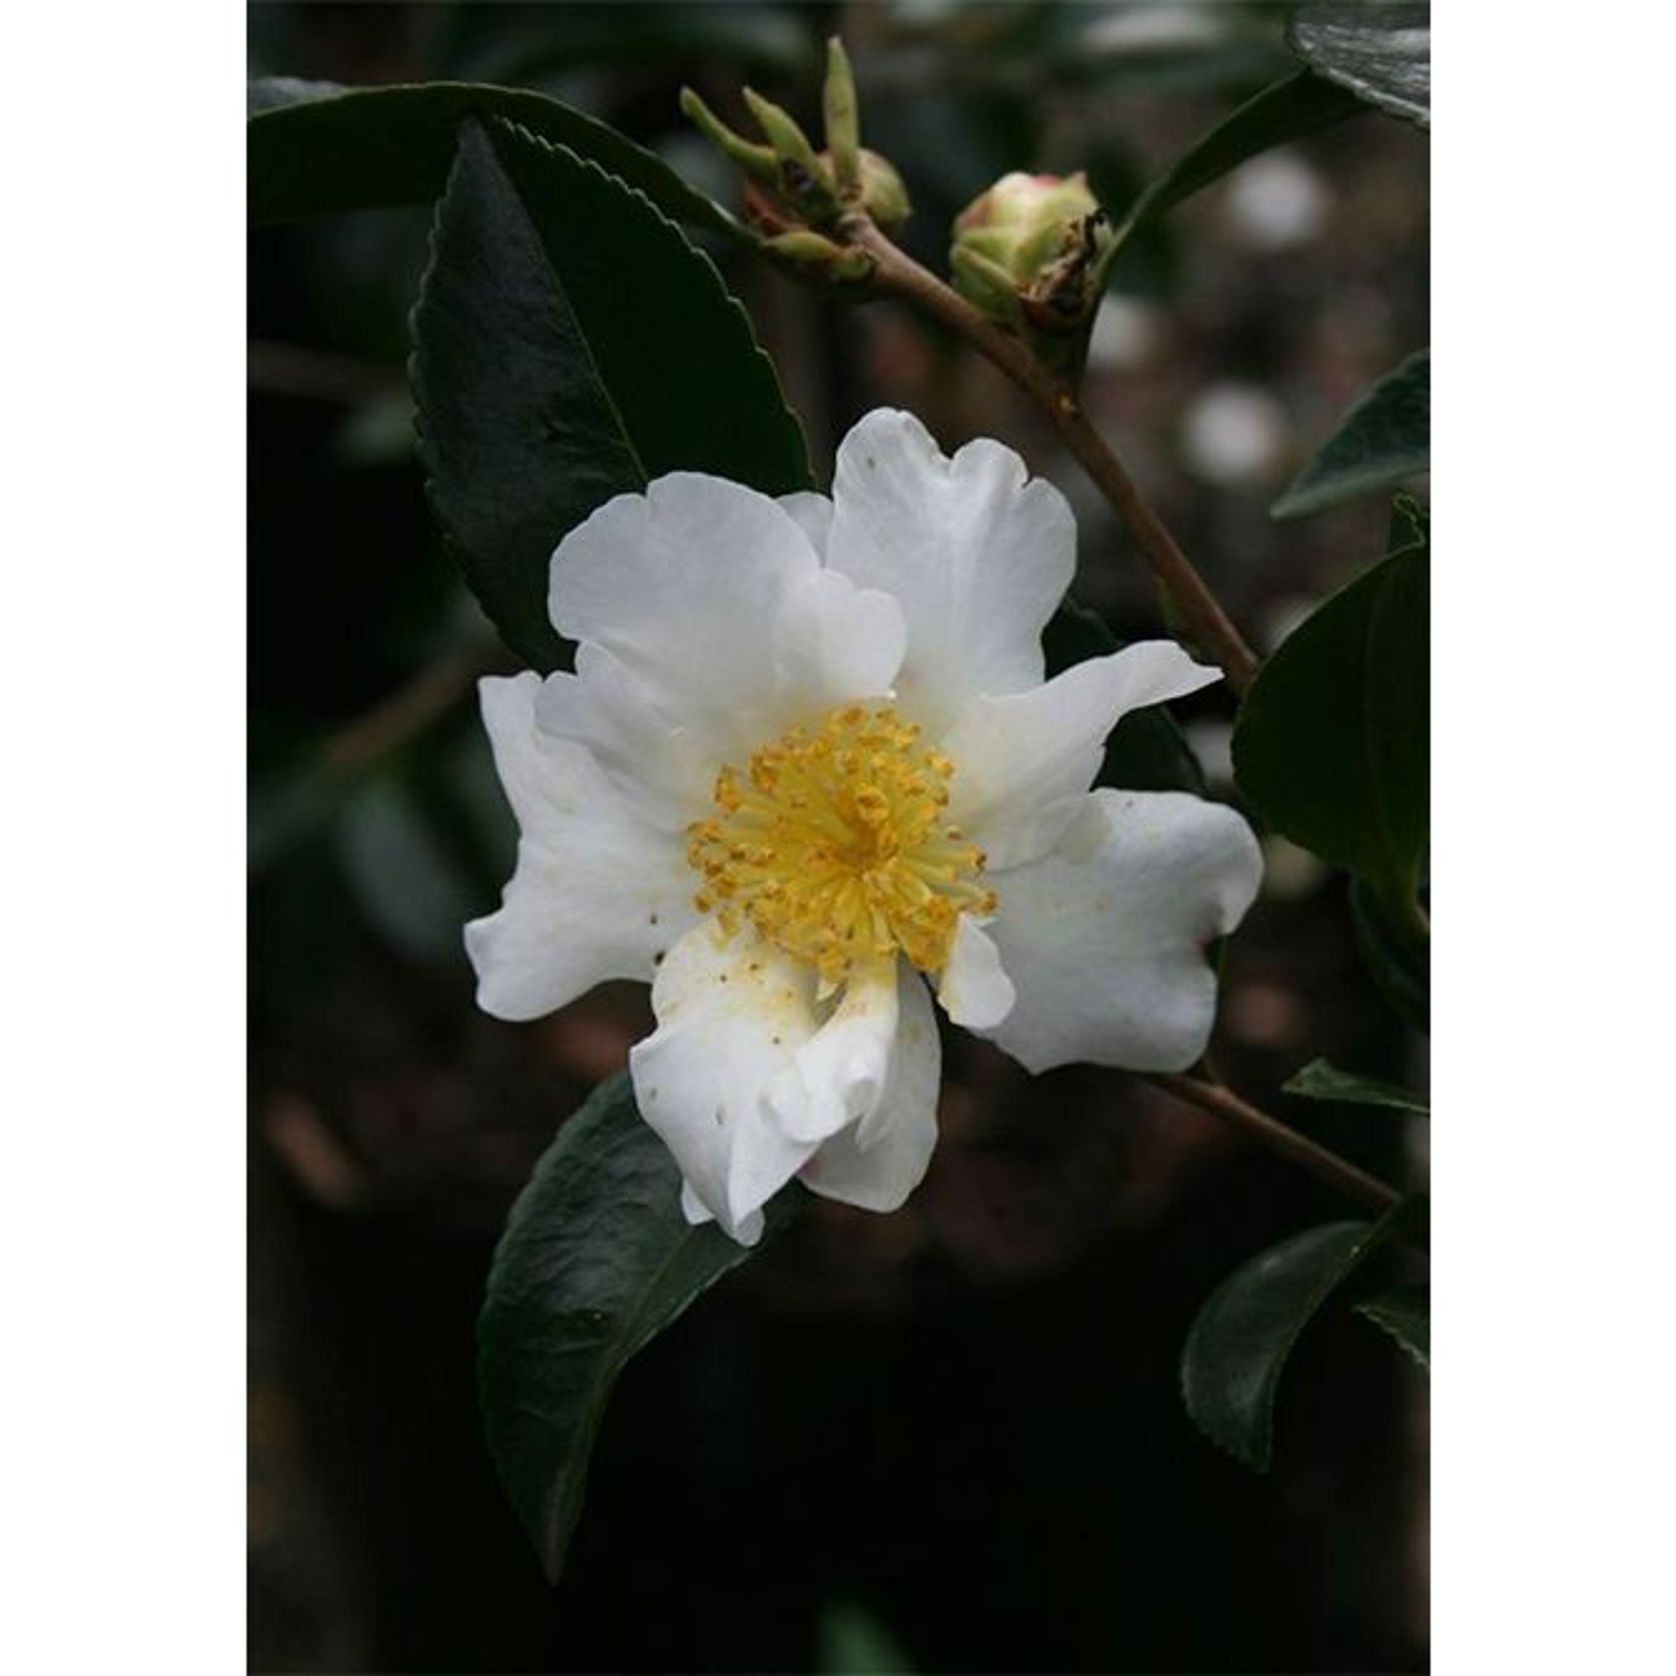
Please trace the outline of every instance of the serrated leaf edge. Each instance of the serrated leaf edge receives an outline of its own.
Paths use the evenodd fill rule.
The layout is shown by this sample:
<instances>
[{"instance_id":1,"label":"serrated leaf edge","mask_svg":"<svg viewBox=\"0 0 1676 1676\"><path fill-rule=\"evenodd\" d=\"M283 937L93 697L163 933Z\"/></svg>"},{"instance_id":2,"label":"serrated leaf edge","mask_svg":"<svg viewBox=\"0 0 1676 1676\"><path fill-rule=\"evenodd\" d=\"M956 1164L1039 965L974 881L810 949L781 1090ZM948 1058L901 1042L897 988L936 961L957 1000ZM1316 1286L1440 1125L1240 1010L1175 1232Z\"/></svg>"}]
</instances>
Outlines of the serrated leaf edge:
<instances>
[{"instance_id":1,"label":"serrated leaf edge","mask_svg":"<svg viewBox=\"0 0 1676 1676\"><path fill-rule=\"evenodd\" d=\"M807 489L814 489L815 481L806 432L800 417L787 401L777 368L757 336L754 322L738 297L733 293L712 257L689 238L683 226L654 203L641 189L560 141L550 141L509 117L491 116L490 123L549 153L560 152L586 170L591 170L610 186L639 201L645 211L664 225L709 275L720 294L737 317L746 338L800 444Z\"/></svg>"},{"instance_id":2,"label":"serrated leaf edge","mask_svg":"<svg viewBox=\"0 0 1676 1676\"><path fill-rule=\"evenodd\" d=\"M426 504L443 537L444 549L502 642L524 662L543 675L562 665L569 644L547 620L561 654L555 658L531 656L533 648L513 643L500 619L498 604L492 603L481 588L476 565L464 562L469 550L460 538L439 503L426 429L427 381L420 369L419 315L428 301L436 268L443 219L461 156L460 139L471 126L482 129L492 152L493 144L478 115L465 115L457 125L455 156L434 205L427 237L427 257L418 292L407 314L407 330L411 348L405 364L414 407L412 421ZM618 433L624 437L645 482L644 468L623 429L621 417L601 379L584 331L557 274L548 265L559 300L576 326L598 393L617 421ZM508 177L506 183L544 260L545 248L516 184ZM497 154L496 166L506 173Z\"/></svg>"},{"instance_id":3,"label":"serrated leaf edge","mask_svg":"<svg viewBox=\"0 0 1676 1676\"><path fill-rule=\"evenodd\" d=\"M1360 1229L1363 1241L1347 1250L1344 1267L1314 1294L1308 1308L1300 1315L1277 1362L1276 1391L1296 1343L1325 1300L1352 1271L1378 1224L1349 1220L1337 1223L1320 1224L1316 1229L1304 1230L1253 1255L1228 1274L1207 1297L1195 1314L1178 1363L1178 1385L1186 1412L1200 1433L1237 1463L1260 1474L1267 1471L1272 1462L1273 1400L1269 1403L1260 1427L1256 1448L1249 1455L1231 1440L1205 1425L1189 1396L1186 1353L1203 1314L1247 1269L1280 1247L1308 1233L1319 1233L1329 1228Z\"/></svg>"},{"instance_id":4,"label":"serrated leaf edge","mask_svg":"<svg viewBox=\"0 0 1676 1676\"><path fill-rule=\"evenodd\" d=\"M658 155L596 117L536 88L520 88L447 79L362 86L329 82L308 84L332 88L331 92L288 100L247 113L247 126L294 111L297 107L389 95L408 95L433 92L448 95L465 95L479 101L479 107L460 110L455 124L468 120L512 120L491 109L488 101L503 95L522 100L534 99L556 107L585 127L597 129L645 161L650 168L667 173L692 199L696 224L752 247L758 243L756 235L723 206L691 186ZM251 78L247 83L247 99L250 87L288 81L301 84L300 78Z\"/></svg>"}]
</instances>

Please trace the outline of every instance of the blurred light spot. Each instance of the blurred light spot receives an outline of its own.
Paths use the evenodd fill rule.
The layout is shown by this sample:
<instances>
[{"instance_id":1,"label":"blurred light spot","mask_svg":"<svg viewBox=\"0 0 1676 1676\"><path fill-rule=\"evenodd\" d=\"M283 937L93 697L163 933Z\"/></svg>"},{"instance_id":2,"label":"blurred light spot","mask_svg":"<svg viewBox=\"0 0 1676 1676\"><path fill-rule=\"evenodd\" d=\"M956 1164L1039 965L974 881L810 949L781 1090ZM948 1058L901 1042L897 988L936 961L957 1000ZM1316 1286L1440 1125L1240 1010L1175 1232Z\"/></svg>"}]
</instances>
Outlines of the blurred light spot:
<instances>
[{"instance_id":1,"label":"blurred light spot","mask_svg":"<svg viewBox=\"0 0 1676 1676\"><path fill-rule=\"evenodd\" d=\"M1290 991L1268 981L1251 981L1233 988L1228 994L1225 1009L1227 1027L1235 1039L1254 1046L1275 1049L1291 1048L1302 1041L1306 1034L1304 1013L1298 998Z\"/></svg>"},{"instance_id":2,"label":"blurred light spot","mask_svg":"<svg viewBox=\"0 0 1676 1676\"><path fill-rule=\"evenodd\" d=\"M925 27L940 25L954 20L966 4L966 0L895 0L887 9L892 18L903 25Z\"/></svg>"},{"instance_id":3,"label":"blurred light spot","mask_svg":"<svg viewBox=\"0 0 1676 1676\"><path fill-rule=\"evenodd\" d=\"M542 1023L541 1036L553 1060L581 1080L598 1083L627 1065L629 1050L641 1033L638 1019L621 1017L607 1006L595 1003L591 996L559 1010Z\"/></svg>"},{"instance_id":4,"label":"blurred light spot","mask_svg":"<svg viewBox=\"0 0 1676 1676\"><path fill-rule=\"evenodd\" d=\"M816 1668L824 1676L862 1676L896 1676L916 1669L882 1621L868 1608L853 1600L835 1600L827 1604L821 1614L817 1630L818 1656Z\"/></svg>"},{"instance_id":5,"label":"blurred light spot","mask_svg":"<svg viewBox=\"0 0 1676 1676\"><path fill-rule=\"evenodd\" d=\"M1330 197L1315 169L1294 154L1281 151L1268 153L1241 167L1232 178L1226 200L1227 211L1239 233L1250 243L1264 249L1280 249L1313 239L1322 230Z\"/></svg>"},{"instance_id":6,"label":"blurred light spot","mask_svg":"<svg viewBox=\"0 0 1676 1676\"><path fill-rule=\"evenodd\" d=\"M1088 364L1095 371L1132 370L1144 364L1151 356L1159 340L1159 309L1143 299L1108 295L1097 314L1089 343Z\"/></svg>"},{"instance_id":7,"label":"blurred light spot","mask_svg":"<svg viewBox=\"0 0 1676 1676\"><path fill-rule=\"evenodd\" d=\"M378 931L405 955L455 966L463 964L460 926L481 906L481 897L449 850L434 816L428 815L410 786L390 778L367 782L345 805L335 833L341 863L358 904Z\"/></svg>"},{"instance_id":8,"label":"blurred light spot","mask_svg":"<svg viewBox=\"0 0 1676 1676\"><path fill-rule=\"evenodd\" d=\"M1300 900L1312 894L1328 876L1328 870L1323 862L1309 851L1277 834L1270 834L1263 841L1264 867L1264 895L1279 900Z\"/></svg>"},{"instance_id":9,"label":"blurred light spot","mask_svg":"<svg viewBox=\"0 0 1676 1676\"><path fill-rule=\"evenodd\" d=\"M265 1133L270 1145L288 1167L299 1185L315 1200L334 1209L347 1209L362 1195L362 1173L357 1162L312 1103L299 1095L277 1094L269 1101L265 1116Z\"/></svg>"},{"instance_id":10,"label":"blurred light spot","mask_svg":"<svg viewBox=\"0 0 1676 1676\"><path fill-rule=\"evenodd\" d=\"M1189 406L1183 422L1182 444L1187 464L1197 475L1216 483L1233 485L1255 482L1270 473L1280 458L1287 428L1284 411L1273 397L1259 387L1229 383L1211 386Z\"/></svg>"},{"instance_id":11,"label":"blurred light spot","mask_svg":"<svg viewBox=\"0 0 1676 1676\"><path fill-rule=\"evenodd\" d=\"M1233 728L1230 723L1210 717L1187 724L1184 730L1187 742L1213 788L1232 786L1234 777L1231 750Z\"/></svg>"},{"instance_id":12,"label":"blurred light spot","mask_svg":"<svg viewBox=\"0 0 1676 1676\"><path fill-rule=\"evenodd\" d=\"M337 430L331 445L334 459L345 467L397 467L410 465L414 457L415 409L411 395L403 390L376 397L352 411Z\"/></svg>"},{"instance_id":13,"label":"blurred light spot","mask_svg":"<svg viewBox=\"0 0 1676 1676\"><path fill-rule=\"evenodd\" d=\"M1205 46L1224 40L1227 31L1212 12L1192 6L1158 4L1110 11L1082 33L1082 45L1087 49L1116 53Z\"/></svg>"},{"instance_id":14,"label":"blurred light spot","mask_svg":"<svg viewBox=\"0 0 1676 1676\"><path fill-rule=\"evenodd\" d=\"M1312 596L1285 595L1268 603L1263 609L1257 624L1257 637L1264 654L1273 652L1301 626L1322 601Z\"/></svg>"}]
</instances>

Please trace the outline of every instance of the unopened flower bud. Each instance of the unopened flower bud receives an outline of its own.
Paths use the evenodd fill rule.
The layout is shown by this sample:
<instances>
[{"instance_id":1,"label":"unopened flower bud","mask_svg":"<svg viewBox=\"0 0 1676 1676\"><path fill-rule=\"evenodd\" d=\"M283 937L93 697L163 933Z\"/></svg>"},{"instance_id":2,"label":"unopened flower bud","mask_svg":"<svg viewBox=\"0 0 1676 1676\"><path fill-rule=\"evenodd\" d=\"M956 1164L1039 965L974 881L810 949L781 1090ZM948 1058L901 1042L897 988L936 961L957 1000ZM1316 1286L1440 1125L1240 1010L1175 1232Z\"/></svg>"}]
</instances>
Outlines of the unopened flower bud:
<instances>
[{"instance_id":1,"label":"unopened flower bud","mask_svg":"<svg viewBox=\"0 0 1676 1676\"><path fill-rule=\"evenodd\" d=\"M997 261L978 250L957 241L951 250L950 262L955 288L989 318L1017 330L1023 327L1023 314L1017 286L1010 271Z\"/></svg>"},{"instance_id":2,"label":"unopened flower bud","mask_svg":"<svg viewBox=\"0 0 1676 1676\"><path fill-rule=\"evenodd\" d=\"M860 185L859 115L853 72L841 40L834 35L828 42L828 68L823 90L823 112L827 150L839 192L847 195Z\"/></svg>"},{"instance_id":3,"label":"unopened flower bud","mask_svg":"<svg viewBox=\"0 0 1676 1676\"><path fill-rule=\"evenodd\" d=\"M859 154L862 205L874 222L887 234L894 233L907 219L912 209L901 175L885 157L867 148L861 148Z\"/></svg>"},{"instance_id":4,"label":"unopened flower bud","mask_svg":"<svg viewBox=\"0 0 1676 1676\"><path fill-rule=\"evenodd\" d=\"M1068 177L1009 173L969 205L955 220L951 262L956 288L987 316L1030 338L1041 359L1064 368L1080 368L1114 240L1108 219L1080 171Z\"/></svg>"}]
</instances>

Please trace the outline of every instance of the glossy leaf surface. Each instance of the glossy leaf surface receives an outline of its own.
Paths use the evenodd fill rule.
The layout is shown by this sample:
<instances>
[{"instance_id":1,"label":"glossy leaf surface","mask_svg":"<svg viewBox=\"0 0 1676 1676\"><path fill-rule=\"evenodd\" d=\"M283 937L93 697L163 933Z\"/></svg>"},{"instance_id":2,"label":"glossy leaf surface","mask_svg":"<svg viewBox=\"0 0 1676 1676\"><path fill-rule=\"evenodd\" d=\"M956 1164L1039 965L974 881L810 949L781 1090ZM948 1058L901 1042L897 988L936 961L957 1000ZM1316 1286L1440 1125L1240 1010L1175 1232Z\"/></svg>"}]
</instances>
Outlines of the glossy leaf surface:
<instances>
[{"instance_id":1,"label":"glossy leaf surface","mask_svg":"<svg viewBox=\"0 0 1676 1676\"><path fill-rule=\"evenodd\" d=\"M588 161L518 130L467 124L436 222L431 263L413 319L412 379L420 417L420 452L432 505L476 595L510 647L543 672L562 663L565 647L547 617L548 565L559 539L606 500L672 470L702 470L775 494L811 485L804 439L742 309L726 290L713 264L647 199Z\"/></svg>"},{"instance_id":2,"label":"glossy leaf surface","mask_svg":"<svg viewBox=\"0 0 1676 1676\"><path fill-rule=\"evenodd\" d=\"M1392 902L1410 901L1417 891L1429 832L1429 608L1428 539L1424 515L1405 497L1396 504L1388 556L1320 606L1265 663L1242 704L1233 739L1234 768L1240 788L1269 825L1324 858L1361 876Z\"/></svg>"},{"instance_id":3,"label":"glossy leaf surface","mask_svg":"<svg viewBox=\"0 0 1676 1676\"><path fill-rule=\"evenodd\" d=\"M1373 983L1390 1007L1417 1030L1429 1033L1429 940L1419 929L1411 915L1399 913L1361 878L1350 882L1349 905L1359 955Z\"/></svg>"},{"instance_id":4,"label":"glossy leaf surface","mask_svg":"<svg viewBox=\"0 0 1676 1676\"><path fill-rule=\"evenodd\" d=\"M1288 43L1315 71L1389 114L1429 128L1430 64L1429 5L1405 0L1306 0L1294 9L1287 31Z\"/></svg>"},{"instance_id":5,"label":"glossy leaf surface","mask_svg":"<svg viewBox=\"0 0 1676 1676\"><path fill-rule=\"evenodd\" d=\"M1429 469L1429 350L1420 350L1374 384L1348 411L1338 428L1270 510L1275 518L1298 517L1378 490L1391 488Z\"/></svg>"},{"instance_id":6,"label":"glossy leaf surface","mask_svg":"<svg viewBox=\"0 0 1676 1676\"><path fill-rule=\"evenodd\" d=\"M692 1228L680 1211L680 1174L663 1143L638 1115L626 1072L607 1081L564 1123L514 1207L494 1259L479 1325L479 1386L488 1441L498 1472L551 1580L557 1581L583 1500L589 1458L611 1391L628 1359L750 1253L711 1224ZM790 1216L799 1190L791 1189L769 1208L770 1227Z\"/></svg>"},{"instance_id":7,"label":"glossy leaf surface","mask_svg":"<svg viewBox=\"0 0 1676 1676\"><path fill-rule=\"evenodd\" d=\"M1225 1280L1201 1308L1188 1335L1181 1362L1182 1389L1188 1412L1208 1437L1252 1469L1265 1472L1271 1461L1274 1400L1284 1368L1301 1332L1329 1296L1382 1243L1421 1214L1415 1201L1404 1201L1378 1222L1350 1221L1329 1223L1294 1235L1248 1261Z\"/></svg>"}]
</instances>

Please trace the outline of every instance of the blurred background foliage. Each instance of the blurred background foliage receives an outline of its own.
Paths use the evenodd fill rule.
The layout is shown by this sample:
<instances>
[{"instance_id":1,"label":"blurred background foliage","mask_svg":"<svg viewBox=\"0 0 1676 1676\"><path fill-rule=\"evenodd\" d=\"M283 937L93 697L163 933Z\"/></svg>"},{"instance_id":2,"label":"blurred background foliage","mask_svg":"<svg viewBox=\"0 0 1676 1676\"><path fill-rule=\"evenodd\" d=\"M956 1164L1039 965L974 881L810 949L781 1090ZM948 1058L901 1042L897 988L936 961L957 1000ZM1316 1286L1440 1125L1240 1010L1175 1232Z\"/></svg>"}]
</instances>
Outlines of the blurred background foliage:
<instances>
[{"instance_id":1,"label":"blurred background foliage","mask_svg":"<svg viewBox=\"0 0 1676 1676\"><path fill-rule=\"evenodd\" d=\"M644 991L613 986L535 1026L506 1026L475 1011L459 926L497 903L515 841L471 700L477 675L511 666L442 552L422 499L403 364L430 216L402 209L254 230L249 257L251 1666L263 1670L1405 1670L1425 1667L1424 1383L1364 1322L1322 1319L1288 1371L1273 1473L1249 1476L1193 1431L1176 1392L1176 1357L1197 1304L1246 1255L1342 1208L1318 1187L1144 1084L1083 1068L1032 1079L984 1043L949 1037L938 1157L910 1206L886 1219L823 1202L631 1365L607 1419L571 1572L550 1592L495 1481L475 1413L472 1322L504 1212L557 1125L648 1025ZM902 242L942 271L952 216L1003 171L1083 168L1117 214L1156 170L1239 102L1292 68L1277 6L895 3L854 6L258 4L249 11L250 73L363 84L458 78L540 88L616 125L730 206L737 187L676 111L684 82L735 118L741 80L812 119L825 36L841 29L856 64L868 141L898 164L916 205ZM1373 113L1247 163L1123 253L1094 337L1085 400L1232 613L1264 650L1384 548L1381 498L1278 524L1267 509L1362 389L1427 340L1427 139ZM777 363L819 465L854 418L881 402L914 409L949 448L978 433L1005 438L1069 495L1080 519L1079 593L1124 638L1159 632L1145 567L1055 439L993 368L900 308L836 303L721 248L713 251ZM1395 1114L1289 1099L1279 1087L1314 1056L1415 1084L1423 1051L1375 997L1356 959L1342 879L1273 838L1264 897L1228 953L1220 1057L1232 1082L1352 1158L1399 1176L1418 1125ZM1210 693L1181 711L1214 790L1228 797L1229 699Z\"/></svg>"}]
</instances>

